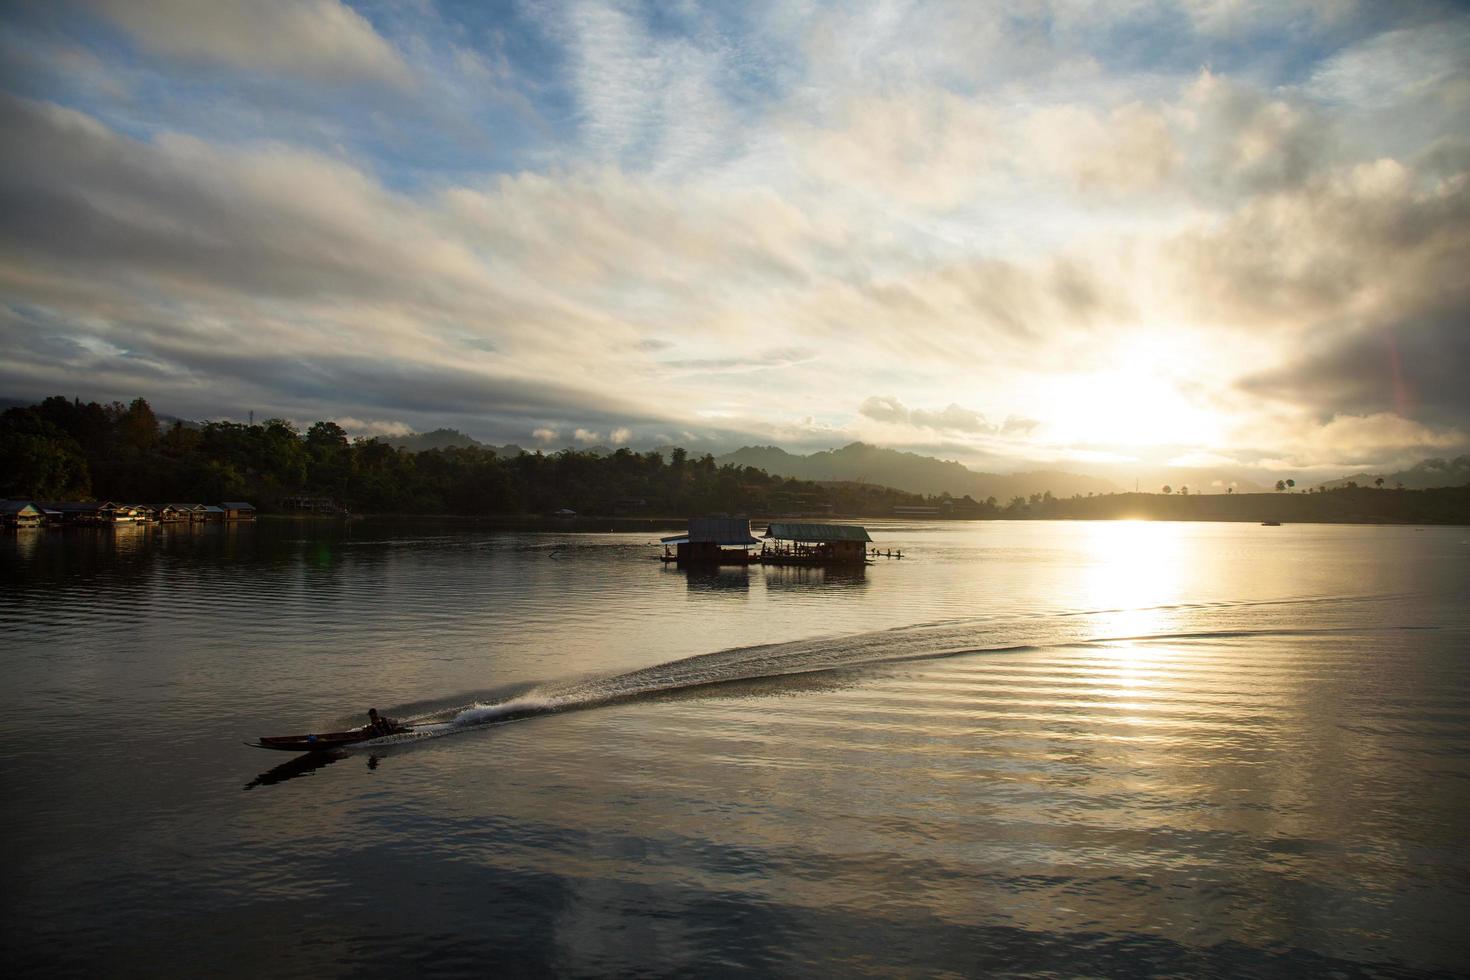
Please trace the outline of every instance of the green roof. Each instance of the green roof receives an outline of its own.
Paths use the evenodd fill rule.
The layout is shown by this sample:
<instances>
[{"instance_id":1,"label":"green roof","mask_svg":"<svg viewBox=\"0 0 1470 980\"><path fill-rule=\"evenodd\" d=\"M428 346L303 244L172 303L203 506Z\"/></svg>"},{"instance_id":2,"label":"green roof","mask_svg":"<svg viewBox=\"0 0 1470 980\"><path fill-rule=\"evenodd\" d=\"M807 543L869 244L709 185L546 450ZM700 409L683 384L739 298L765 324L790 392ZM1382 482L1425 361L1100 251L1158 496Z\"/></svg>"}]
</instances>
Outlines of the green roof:
<instances>
[{"instance_id":1,"label":"green roof","mask_svg":"<svg viewBox=\"0 0 1470 980\"><path fill-rule=\"evenodd\" d=\"M769 526L765 537L791 541L824 543L838 541L849 541L872 542L871 538L864 527L847 525L773 522Z\"/></svg>"}]
</instances>

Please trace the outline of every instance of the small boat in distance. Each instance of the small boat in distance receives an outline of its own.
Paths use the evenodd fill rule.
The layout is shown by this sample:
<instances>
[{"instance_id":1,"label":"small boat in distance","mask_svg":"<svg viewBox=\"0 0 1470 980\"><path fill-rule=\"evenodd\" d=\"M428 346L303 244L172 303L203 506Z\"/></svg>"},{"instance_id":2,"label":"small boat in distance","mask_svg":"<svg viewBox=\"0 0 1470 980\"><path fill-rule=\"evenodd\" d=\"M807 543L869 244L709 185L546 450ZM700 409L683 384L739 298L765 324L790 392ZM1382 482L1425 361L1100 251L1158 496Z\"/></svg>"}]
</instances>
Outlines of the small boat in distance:
<instances>
[{"instance_id":1,"label":"small boat in distance","mask_svg":"<svg viewBox=\"0 0 1470 980\"><path fill-rule=\"evenodd\" d=\"M1261 526L1265 526L1276 527L1281 526L1281 522L1276 520L1268 520L1261 522Z\"/></svg>"},{"instance_id":2,"label":"small boat in distance","mask_svg":"<svg viewBox=\"0 0 1470 980\"><path fill-rule=\"evenodd\" d=\"M336 749L392 734L399 734L413 731L411 726L395 724L386 732L376 731L370 725L346 731L279 736L260 736L257 742L246 743L255 747L285 751L304 752L318 752Z\"/></svg>"}]
</instances>

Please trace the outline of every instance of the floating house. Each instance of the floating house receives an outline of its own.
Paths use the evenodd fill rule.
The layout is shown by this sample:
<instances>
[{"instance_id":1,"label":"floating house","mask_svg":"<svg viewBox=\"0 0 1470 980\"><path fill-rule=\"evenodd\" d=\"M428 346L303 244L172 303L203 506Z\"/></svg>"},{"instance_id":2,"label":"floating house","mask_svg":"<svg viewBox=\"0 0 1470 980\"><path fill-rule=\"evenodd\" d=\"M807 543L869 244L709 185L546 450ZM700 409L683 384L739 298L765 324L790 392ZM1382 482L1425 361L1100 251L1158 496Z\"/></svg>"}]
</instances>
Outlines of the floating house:
<instances>
[{"instance_id":1,"label":"floating house","mask_svg":"<svg viewBox=\"0 0 1470 980\"><path fill-rule=\"evenodd\" d=\"M30 500L0 500L0 526L9 527L32 527L39 526L43 520L43 510Z\"/></svg>"},{"instance_id":2,"label":"floating house","mask_svg":"<svg viewBox=\"0 0 1470 980\"><path fill-rule=\"evenodd\" d=\"M162 504L157 510L157 518L160 523L185 523L197 520L202 520L203 505L195 503L175 503Z\"/></svg>"},{"instance_id":3,"label":"floating house","mask_svg":"<svg viewBox=\"0 0 1470 980\"><path fill-rule=\"evenodd\" d=\"M248 502L234 501L236 502L222 502L219 507L223 512L223 519L227 521L255 521L256 513L255 508Z\"/></svg>"},{"instance_id":4,"label":"floating house","mask_svg":"<svg viewBox=\"0 0 1470 980\"><path fill-rule=\"evenodd\" d=\"M864 527L851 525L771 522L765 536L770 543L762 546L760 560L764 563L782 565L860 565L866 562L867 546L872 540Z\"/></svg>"},{"instance_id":5,"label":"floating house","mask_svg":"<svg viewBox=\"0 0 1470 980\"><path fill-rule=\"evenodd\" d=\"M62 501L64 502L47 502L41 505L44 510L58 515L57 520L64 524L97 524L102 525L131 524L139 521L139 514L135 507L110 501L92 502Z\"/></svg>"},{"instance_id":6,"label":"floating house","mask_svg":"<svg viewBox=\"0 0 1470 980\"><path fill-rule=\"evenodd\" d=\"M218 522L225 520L225 511L221 506L207 505L203 505L198 510L195 520L205 522Z\"/></svg>"},{"instance_id":7,"label":"floating house","mask_svg":"<svg viewBox=\"0 0 1470 980\"><path fill-rule=\"evenodd\" d=\"M681 565L747 565L755 559L749 548L761 543L751 534L748 518L690 518L687 533L661 538L665 548L664 561L674 561Z\"/></svg>"}]
</instances>

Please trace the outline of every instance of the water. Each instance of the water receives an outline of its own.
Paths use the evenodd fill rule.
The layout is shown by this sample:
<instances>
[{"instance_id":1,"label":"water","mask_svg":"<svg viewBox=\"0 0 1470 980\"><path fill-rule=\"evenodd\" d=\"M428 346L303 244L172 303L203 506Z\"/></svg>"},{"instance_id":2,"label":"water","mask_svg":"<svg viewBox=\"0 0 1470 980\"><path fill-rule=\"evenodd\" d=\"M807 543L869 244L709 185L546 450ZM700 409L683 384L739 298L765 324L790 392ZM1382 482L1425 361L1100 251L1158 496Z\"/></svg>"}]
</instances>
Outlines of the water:
<instances>
[{"instance_id":1,"label":"water","mask_svg":"<svg viewBox=\"0 0 1470 980\"><path fill-rule=\"evenodd\" d=\"M657 563L653 533L508 533L442 525L263 523L255 527L13 533L0 539L0 744L4 781L3 961L9 975L415 975L552 974L1430 976L1466 971L1470 864L1470 529L1100 523L874 524L875 539L906 554L853 575L776 567L689 574ZM254 736L354 726L369 705L419 722L417 735L301 763L241 744Z\"/></svg>"}]
</instances>

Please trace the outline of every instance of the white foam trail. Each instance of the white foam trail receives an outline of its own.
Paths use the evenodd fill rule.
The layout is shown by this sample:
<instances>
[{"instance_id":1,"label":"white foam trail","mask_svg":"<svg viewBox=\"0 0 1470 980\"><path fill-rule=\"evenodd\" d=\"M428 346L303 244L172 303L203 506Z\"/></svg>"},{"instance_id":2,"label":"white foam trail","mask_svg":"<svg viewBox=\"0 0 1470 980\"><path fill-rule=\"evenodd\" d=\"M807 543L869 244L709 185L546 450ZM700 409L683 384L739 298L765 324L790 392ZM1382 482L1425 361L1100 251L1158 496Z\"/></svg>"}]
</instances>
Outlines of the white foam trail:
<instances>
[{"instance_id":1,"label":"white foam trail","mask_svg":"<svg viewBox=\"0 0 1470 980\"><path fill-rule=\"evenodd\" d=\"M511 715L548 713L566 705L561 698L527 696L508 701L491 704L477 703L460 711L451 721L447 723L447 727L463 727L487 724Z\"/></svg>"},{"instance_id":2,"label":"white foam trail","mask_svg":"<svg viewBox=\"0 0 1470 980\"><path fill-rule=\"evenodd\" d=\"M356 744L362 749L414 742L513 720L714 684L1034 646L1052 646L1112 639L1173 638L1242 633L1312 631L1312 609L1347 601L1368 602L1364 597L1303 597L1276 601L1150 607L1155 616L1150 629L1142 637L1116 631L1113 609L1060 613L1006 620L952 620L844 637L828 637L728 649L634 670L615 676L553 683L510 700L488 704L479 702L409 722L415 730Z\"/></svg>"},{"instance_id":3,"label":"white foam trail","mask_svg":"<svg viewBox=\"0 0 1470 980\"><path fill-rule=\"evenodd\" d=\"M420 722L410 719L413 730L356 743L345 748L350 751L388 747L418 742L494 723L502 719L523 717L553 712L568 705L563 698L529 696L492 704L476 703L459 710L448 720L436 722Z\"/></svg>"}]
</instances>

